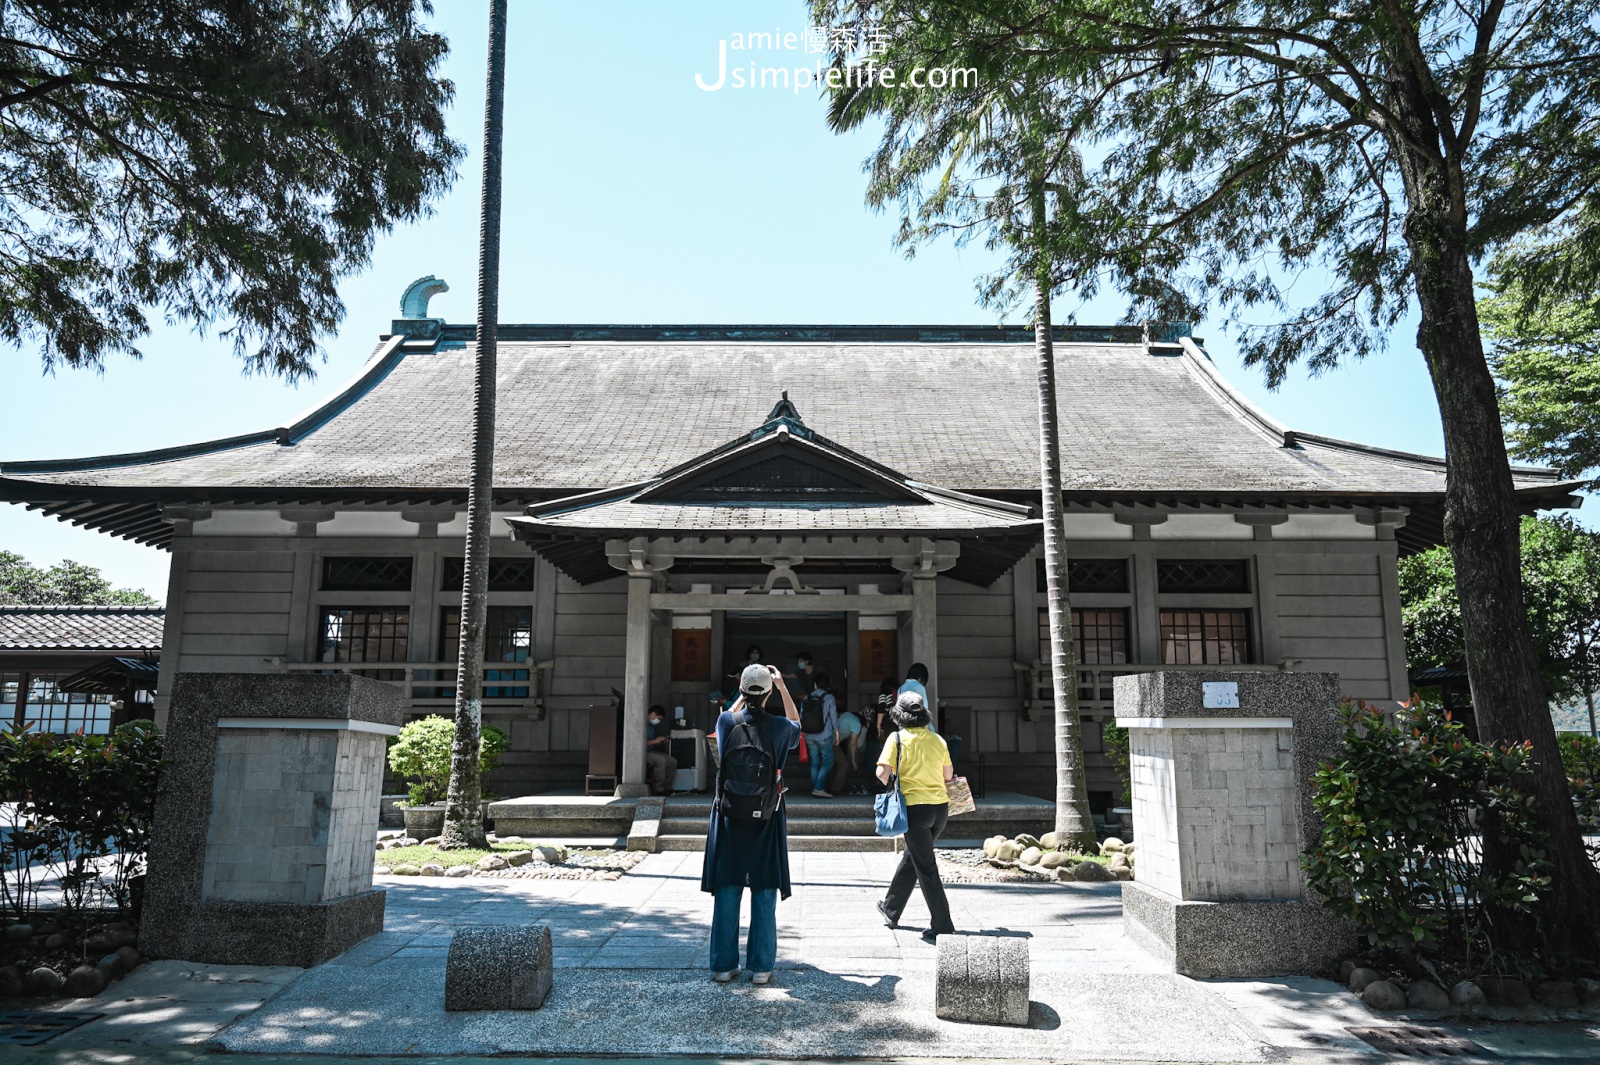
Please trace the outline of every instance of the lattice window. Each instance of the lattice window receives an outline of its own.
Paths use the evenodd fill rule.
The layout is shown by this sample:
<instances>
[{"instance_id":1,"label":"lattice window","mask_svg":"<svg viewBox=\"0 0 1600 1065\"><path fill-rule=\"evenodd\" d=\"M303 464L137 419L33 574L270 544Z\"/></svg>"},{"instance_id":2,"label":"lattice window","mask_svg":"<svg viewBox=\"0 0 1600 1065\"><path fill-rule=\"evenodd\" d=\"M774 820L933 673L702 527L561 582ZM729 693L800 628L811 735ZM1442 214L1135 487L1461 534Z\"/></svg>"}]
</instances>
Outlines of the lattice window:
<instances>
[{"instance_id":1,"label":"lattice window","mask_svg":"<svg viewBox=\"0 0 1600 1065\"><path fill-rule=\"evenodd\" d=\"M1242 610L1162 610L1160 614L1162 661L1166 664L1193 664L1222 665L1248 663L1251 659L1249 612Z\"/></svg>"},{"instance_id":2,"label":"lattice window","mask_svg":"<svg viewBox=\"0 0 1600 1065\"><path fill-rule=\"evenodd\" d=\"M503 606L490 606L487 611L484 662L524 662L529 660L531 648L531 607ZM485 672L484 698L526 698L530 692L525 684L520 686L490 685L492 681L528 681L528 670L490 669ZM450 661L459 659L460 621L460 607L446 607L441 610L439 661ZM442 697L454 698L454 688L439 689ZM447 675L453 679L454 670Z\"/></svg>"},{"instance_id":3,"label":"lattice window","mask_svg":"<svg viewBox=\"0 0 1600 1065\"><path fill-rule=\"evenodd\" d=\"M412 583L413 559L409 557L328 557L323 560L322 589L326 591L409 591Z\"/></svg>"},{"instance_id":4,"label":"lattice window","mask_svg":"<svg viewBox=\"0 0 1600 1065\"><path fill-rule=\"evenodd\" d=\"M1247 560L1158 560L1157 565L1157 584L1159 593L1248 593L1250 589Z\"/></svg>"},{"instance_id":5,"label":"lattice window","mask_svg":"<svg viewBox=\"0 0 1600 1065\"><path fill-rule=\"evenodd\" d=\"M89 735L109 733L111 716L110 695L60 691L56 683L64 674L29 675L22 717L24 725L38 732L69 734L83 733ZM9 676L8 693L14 700L17 681Z\"/></svg>"},{"instance_id":6,"label":"lattice window","mask_svg":"<svg viewBox=\"0 0 1600 1065\"><path fill-rule=\"evenodd\" d=\"M405 608L377 607L344 607L324 609L321 616L319 661L333 663L400 662L408 659L409 611ZM399 671L364 671L364 675L383 680L400 680L405 675Z\"/></svg>"},{"instance_id":7,"label":"lattice window","mask_svg":"<svg viewBox=\"0 0 1600 1065\"><path fill-rule=\"evenodd\" d=\"M1084 666L1124 664L1128 661L1128 611L1124 609L1094 609L1080 608L1072 611L1075 646L1078 664ZM1079 700L1109 701L1113 698L1112 685L1115 673L1082 668L1078 672ZM1048 664L1050 659L1048 609L1040 608L1039 613L1039 660ZM1037 695L1041 698L1049 698L1049 677L1047 673L1042 679L1045 686Z\"/></svg>"},{"instance_id":8,"label":"lattice window","mask_svg":"<svg viewBox=\"0 0 1600 1065\"><path fill-rule=\"evenodd\" d=\"M1120 609L1074 609L1072 613L1078 661L1082 665L1127 663L1128 611Z\"/></svg>"},{"instance_id":9,"label":"lattice window","mask_svg":"<svg viewBox=\"0 0 1600 1065\"><path fill-rule=\"evenodd\" d=\"M1094 593L1124 593L1129 590L1128 559L1079 559L1069 558L1067 572L1069 592ZM1036 592L1043 593L1047 591L1045 561L1041 558L1036 560Z\"/></svg>"},{"instance_id":10,"label":"lattice window","mask_svg":"<svg viewBox=\"0 0 1600 1065\"><path fill-rule=\"evenodd\" d=\"M1100 609L1076 608L1071 611L1077 660L1080 665L1103 665L1127 663L1128 613L1126 609ZM1042 662L1050 662L1049 617L1046 607L1038 610L1039 626L1039 657Z\"/></svg>"},{"instance_id":11,"label":"lattice window","mask_svg":"<svg viewBox=\"0 0 1600 1065\"><path fill-rule=\"evenodd\" d=\"M489 590L495 592L532 591L534 584L535 560L531 558L514 558L510 559L491 559L489 565ZM443 563L442 592L461 592L464 579L465 559L460 557L445 557Z\"/></svg>"}]
</instances>

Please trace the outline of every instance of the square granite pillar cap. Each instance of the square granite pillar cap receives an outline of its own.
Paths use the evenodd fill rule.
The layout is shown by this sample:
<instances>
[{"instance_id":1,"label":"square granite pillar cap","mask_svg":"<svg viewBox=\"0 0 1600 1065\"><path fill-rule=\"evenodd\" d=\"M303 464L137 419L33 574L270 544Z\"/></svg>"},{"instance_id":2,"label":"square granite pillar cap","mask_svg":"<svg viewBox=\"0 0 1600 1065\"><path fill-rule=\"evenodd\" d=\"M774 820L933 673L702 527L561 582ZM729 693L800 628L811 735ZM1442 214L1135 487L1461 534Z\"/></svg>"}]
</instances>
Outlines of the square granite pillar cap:
<instances>
[{"instance_id":1,"label":"square granite pillar cap","mask_svg":"<svg viewBox=\"0 0 1600 1065\"><path fill-rule=\"evenodd\" d=\"M1119 676L1114 679L1115 715L1118 719L1203 718L1293 718L1297 729L1304 724L1314 726L1317 719L1331 717L1337 725L1337 716L1332 712L1338 705L1340 682L1338 673L1239 671L1162 671ZM1222 709L1204 707L1204 684L1223 682L1236 683L1239 707Z\"/></svg>"},{"instance_id":2,"label":"square granite pillar cap","mask_svg":"<svg viewBox=\"0 0 1600 1065\"><path fill-rule=\"evenodd\" d=\"M405 723L409 704L399 685L348 673L296 673L179 673L174 680L171 702L169 733L180 729L180 722L210 725L222 718L254 718L357 721L398 728Z\"/></svg>"}]
</instances>

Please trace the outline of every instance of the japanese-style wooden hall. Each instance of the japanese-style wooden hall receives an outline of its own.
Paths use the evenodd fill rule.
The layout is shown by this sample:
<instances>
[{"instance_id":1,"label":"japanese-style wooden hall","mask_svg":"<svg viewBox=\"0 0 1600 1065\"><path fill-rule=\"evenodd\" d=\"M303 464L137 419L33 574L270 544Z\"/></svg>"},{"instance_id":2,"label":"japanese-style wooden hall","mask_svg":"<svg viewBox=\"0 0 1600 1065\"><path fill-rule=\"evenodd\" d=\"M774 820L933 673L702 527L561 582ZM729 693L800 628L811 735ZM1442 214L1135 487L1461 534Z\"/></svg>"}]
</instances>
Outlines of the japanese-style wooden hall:
<instances>
[{"instance_id":1,"label":"japanese-style wooden hall","mask_svg":"<svg viewBox=\"0 0 1600 1065\"><path fill-rule=\"evenodd\" d=\"M962 762L982 760L989 787L1041 796L1054 793L1049 679L1039 666L1043 619L1034 356L1029 329L1010 327L509 326L501 326L486 719L509 732L512 750L490 785L502 795L582 788L588 771L591 709L624 694L621 794L644 791L644 708L656 702L706 728L712 690L726 690L751 646L790 672L807 649L849 709L870 706L883 679L925 662L942 730L962 737ZM1385 701L1408 694L1395 560L1441 540L1444 462L1285 429L1239 396L1192 337L1154 344L1138 327L1074 327L1058 330L1062 449L1082 717L1094 806L1114 805L1118 781L1099 751L1115 674L1160 669L1336 670L1347 694ZM356 379L295 423L231 438L136 454L3 465L0 498L172 552L156 708L163 712L175 672L355 668L406 685L416 713L450 713L462 567L474 329L419 316L396 321ZM1516 470L1517 496L1527 510L1573 505L1574 485L1543 469Z\"/></svg>"}]
</instances>

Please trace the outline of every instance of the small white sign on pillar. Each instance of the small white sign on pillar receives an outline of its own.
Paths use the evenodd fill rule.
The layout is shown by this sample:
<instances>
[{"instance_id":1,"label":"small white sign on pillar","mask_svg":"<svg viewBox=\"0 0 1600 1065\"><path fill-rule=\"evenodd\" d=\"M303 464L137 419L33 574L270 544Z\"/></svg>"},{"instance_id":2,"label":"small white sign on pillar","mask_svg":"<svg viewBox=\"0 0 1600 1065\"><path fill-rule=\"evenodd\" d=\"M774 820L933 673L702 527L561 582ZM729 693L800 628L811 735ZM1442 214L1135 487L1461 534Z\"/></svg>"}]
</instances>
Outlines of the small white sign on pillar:
<instances>
[{"instance_id":1,"label":"small white sign on pillar","mask_svg":"<svg viewBox=\"0 0 1600 1065\"><path fill-rule=\"evenodd\" d=\"M1238 682L1202 682L1203 708L1212 709L1237 709L1240 705L1238 691Z\"/></svg>"}]
</instances>

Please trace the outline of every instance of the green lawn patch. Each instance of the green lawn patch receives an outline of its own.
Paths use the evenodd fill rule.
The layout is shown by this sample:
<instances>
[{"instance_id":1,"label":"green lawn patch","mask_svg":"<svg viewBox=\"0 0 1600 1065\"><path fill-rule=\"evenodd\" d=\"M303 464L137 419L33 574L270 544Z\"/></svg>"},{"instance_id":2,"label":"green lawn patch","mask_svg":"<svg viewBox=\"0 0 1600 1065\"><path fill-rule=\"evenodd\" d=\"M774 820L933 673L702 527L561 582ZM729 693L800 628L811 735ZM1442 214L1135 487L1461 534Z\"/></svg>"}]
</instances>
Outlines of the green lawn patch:
<instances>
[{"instance_id":1,"label":"green lawn patch","mask_svg":"<svg viewBox=\"0 0 1600 1065\"><path fill-rule=\"evenodd\" d=\"M442 850L435 845L419 845L377 851L376 864L392 867L401 864L420 865L434 863L446 868L463 865L473 865L482 858L493 853L503 855L514 852L531 850L536 845L496 843L486 849L466 848L462 849Z\"/></svg>"}]
</instances>

